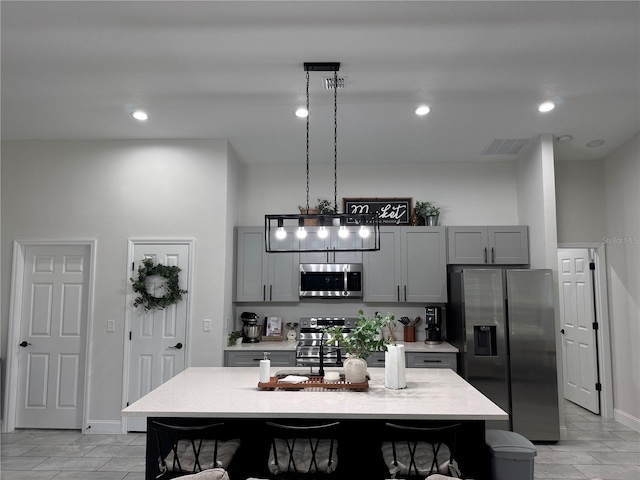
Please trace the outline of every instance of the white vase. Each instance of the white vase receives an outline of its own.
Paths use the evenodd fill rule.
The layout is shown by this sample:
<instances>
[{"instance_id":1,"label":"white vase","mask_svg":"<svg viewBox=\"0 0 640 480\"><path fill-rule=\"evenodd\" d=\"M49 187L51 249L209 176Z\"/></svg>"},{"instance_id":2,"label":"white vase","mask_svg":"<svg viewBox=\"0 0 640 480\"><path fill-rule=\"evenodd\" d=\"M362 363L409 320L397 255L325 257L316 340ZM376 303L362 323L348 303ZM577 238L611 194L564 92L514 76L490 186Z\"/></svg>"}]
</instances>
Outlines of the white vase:
<instances>
[{"instance_id":1,"label":"white vase","mask_svg":"<svg viewBox=\"0 0 640 480\"><path fill-rule=\"evenodd\" d=\"M367 367L367 361L359 357L349 356L344 362L345 381L348 383L362 383L366 381Z\"/></svg>"}]
</instances>

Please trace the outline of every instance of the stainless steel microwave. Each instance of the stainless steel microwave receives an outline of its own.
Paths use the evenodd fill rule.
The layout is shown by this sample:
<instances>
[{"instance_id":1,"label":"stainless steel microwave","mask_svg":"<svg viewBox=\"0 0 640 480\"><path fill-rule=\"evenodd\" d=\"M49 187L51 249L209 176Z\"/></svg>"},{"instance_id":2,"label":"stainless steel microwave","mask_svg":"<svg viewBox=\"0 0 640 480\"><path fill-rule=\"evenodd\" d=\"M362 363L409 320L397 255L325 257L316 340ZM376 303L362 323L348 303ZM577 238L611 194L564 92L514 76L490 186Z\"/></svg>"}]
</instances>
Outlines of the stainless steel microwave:
<instances>
[{"instance_id":1,"label":"stainless steel microwave","mask_svg":"<svg viewBox=\"0 0 640 480\"><path fill-rule=\"evenodd\" d=\"M299 297L336 298L362 298L363 294L362 271L362 264L310 263L300 263L299 286Z\"/></svg>"}]
</instances>

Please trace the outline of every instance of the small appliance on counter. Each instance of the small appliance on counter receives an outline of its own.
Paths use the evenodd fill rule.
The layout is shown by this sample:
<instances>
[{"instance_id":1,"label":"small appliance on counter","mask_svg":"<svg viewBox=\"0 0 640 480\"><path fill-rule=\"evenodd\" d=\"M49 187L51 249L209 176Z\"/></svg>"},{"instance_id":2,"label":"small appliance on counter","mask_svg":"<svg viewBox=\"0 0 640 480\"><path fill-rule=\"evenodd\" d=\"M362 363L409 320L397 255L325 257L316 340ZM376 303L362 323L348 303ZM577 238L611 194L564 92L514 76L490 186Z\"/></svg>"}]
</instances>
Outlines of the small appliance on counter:
<instances>
[{"instance_id":1,"label":"small appliance on counter","mask_svg":"<svg viewBox=\"0 0 640 480\"><path fill-rule=\"evenodd\" d=\"M425 344L442 344L442 307L425 307L426 335Z\"/></svg>"},{"instance_id":2,"label":"small appliance on counter","mask_svg":"<svg viewBox=\"0 0 640 480\"><path fill-rule=\"evenodd\" d=\"M252 312L242 312L241 317L243 324L242 332L243 332L243 343L255 343L260 342L262 334L262 325L257 323L260 317L256 314Z\"/></svg>"}]
</instances>

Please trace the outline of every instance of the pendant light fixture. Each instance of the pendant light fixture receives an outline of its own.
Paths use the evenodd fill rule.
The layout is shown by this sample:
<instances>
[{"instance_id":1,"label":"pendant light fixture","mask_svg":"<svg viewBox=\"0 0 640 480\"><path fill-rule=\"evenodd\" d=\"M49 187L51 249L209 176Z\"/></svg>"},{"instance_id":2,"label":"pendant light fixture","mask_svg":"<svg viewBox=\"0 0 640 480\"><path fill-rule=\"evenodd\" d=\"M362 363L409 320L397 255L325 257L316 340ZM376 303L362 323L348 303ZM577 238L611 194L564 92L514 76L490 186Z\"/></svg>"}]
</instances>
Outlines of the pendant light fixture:
<instances>
[{"instance_id":1,"label":"pendant light fixture","mask_svg":"<svg viewBox=\"0 0 640 480\"><path fill-rule=\"evenodd\" d=\"M338 213L337 190L337 90L345 85L339 79L337 74L341 63L331 62L325 63L305 63L306 82L306 213L296 214L265 214L265 248L267 252L274 253L299 252L339 252L372 251L380 250L380 225L377 213L368 213L360 214ZM333 78L326 82L328 89L334 90L334 198L333 213L325 214L310 214L309 197L309 144L311 111L309 105L309 72L334 72Z\"/></svg>"}]
</instances>

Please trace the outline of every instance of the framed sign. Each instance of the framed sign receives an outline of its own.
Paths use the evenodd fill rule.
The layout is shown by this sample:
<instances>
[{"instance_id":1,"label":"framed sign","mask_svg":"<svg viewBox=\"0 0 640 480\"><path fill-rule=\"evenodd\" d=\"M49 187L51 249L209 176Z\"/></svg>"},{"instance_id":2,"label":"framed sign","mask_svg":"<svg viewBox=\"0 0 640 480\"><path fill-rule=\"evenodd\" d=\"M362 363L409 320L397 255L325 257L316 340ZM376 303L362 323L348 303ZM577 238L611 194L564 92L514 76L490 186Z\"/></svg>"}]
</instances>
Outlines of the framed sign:
<instances>
[{"instance_id":1,"label":"framed sign","mask_svg":"<svg viewBox=\"0 0 640 480\"><path fill-rule=\"evenodd\" d=\"M381 225L409 225L412 209L412 198L343 198L343 213L356 215L361 214L370 214L377 213L379 217L379 221Z\"/></svg>"},{"instance_id":2,"label":"framed sign","mask_svg":"<svg viewBox=\"0 0 640 480\"><path fill-rule=\"evenodd\" d=\"M265 330L264 334L262 338L263 341L283 341L283 336L282 319L283 318L279 317L270 316L265 318L265 322L264 326Z\"/></svg>"}]
</instances>

